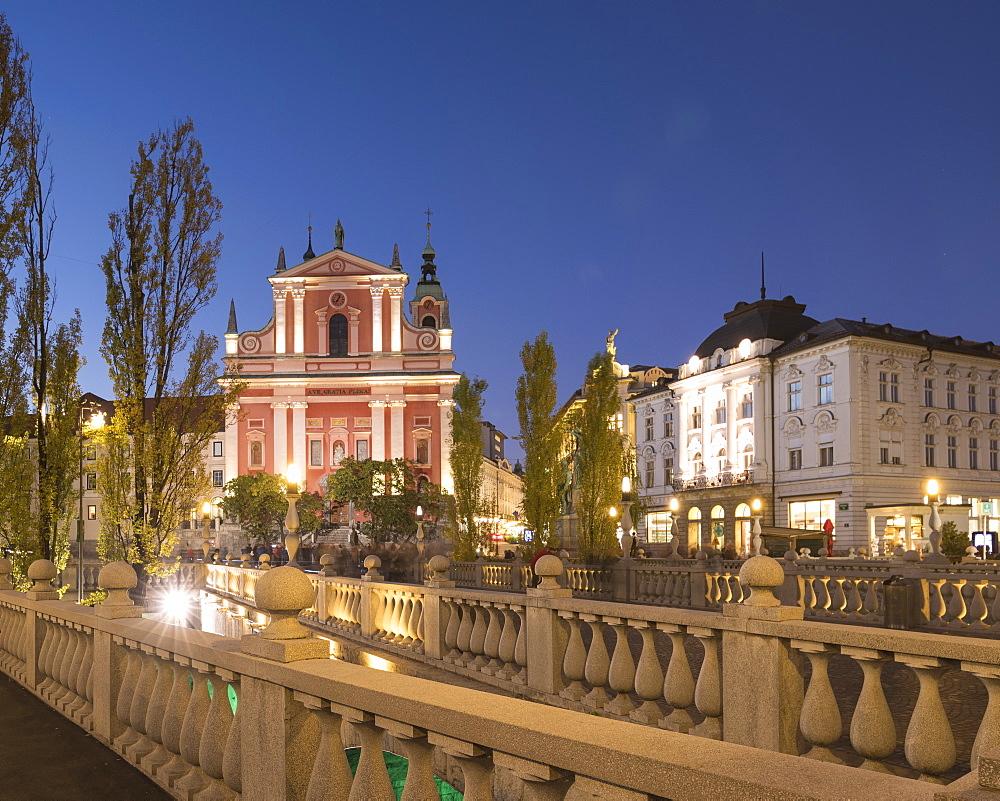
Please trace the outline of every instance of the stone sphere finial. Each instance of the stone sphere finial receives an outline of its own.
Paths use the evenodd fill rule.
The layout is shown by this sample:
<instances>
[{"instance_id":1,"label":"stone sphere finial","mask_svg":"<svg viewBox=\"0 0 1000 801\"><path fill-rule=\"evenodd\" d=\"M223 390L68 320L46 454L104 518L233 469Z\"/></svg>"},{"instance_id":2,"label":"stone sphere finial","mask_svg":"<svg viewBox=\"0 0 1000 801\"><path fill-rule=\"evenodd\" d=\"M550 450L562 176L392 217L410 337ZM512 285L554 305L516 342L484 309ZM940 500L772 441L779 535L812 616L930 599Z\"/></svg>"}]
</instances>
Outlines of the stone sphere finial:
<instances>
[{"instance_id":1,"label":"stone sphere finial","mask_svg":"<svg viewBox=\"0 0 1000 801\"><path fill-rule=\"evenodd\" d=\"M104 565L100 570L98 576L98 586L107 591L107 598L102 602L102 606L130 606L134 604L128 594L131 589L137 586L138 580L135 570L132 565L125 561L116 561Z\"/></svg>"},{"instance_id":2,"label":"stone sphere finial","mask_svg":"<svg viewBox=\"0 0 1000 801\"><path fill-rule=\"evenodd\" d=\"M0 557L0 590L9 590L14 589L9 577L13 570L13 566L10 560L4 557Z\"/></svg>"},{"instance_id":3,"label":"stone sphere finial","mask_svg":"<svg viewBox=\"0 0 1000 801\"><path fill-rule=\"evenodd\" d=\"M535 564L534 571L541 579L538 589L545 590L559 590L558 577L564 573L564 566L561 560L556 556L552 554L548 554L539 558Z\"/></svg>"},{"instance_id":4,"label":"stone sphere finial","mask_svg":"<svg viewBox=\"0 0 1000 801\"><path fill-rule=\"evenodd\" d=\"M28 567L27 576L33 583L31 590L35 592L42 591L49 591L52 589L51 582L58 576L58 570L55 564L51 561L47 559L40 559L32 562Z\"/></svg>"},{"instance_id":5,"label":"stone sphere finial","mask_svg":"<svg viewBox=\"0 0 1000 801\"><path fill-rule=\"evenodd\" d=\"M336 576L336 559L332 553L325 553L320 556L320 562L321 568L320 573L324 576Z\"/></svg>"},{"instance_id":6,"label":"stone sphere finial","mask_svg":"<svg viewBox=\"0 0 1000 801\"><path fill-rule=\"evenodd\" d=\"M270 562L271 558L270 554L264 553L259 556L259 562L258 566L260 570L267 570L271 569Z\"/></svg>"},{"instance_id":7,"label":"stone sphere finial","mask_svg":"<svg viewBox=\"0 0 1000 801\"><path fill-rule=\"evenodd\" d=\"M233 563L236 561L232 552L227 552L225 561L228 563Z\"/></svg>"},{"instance_id":8,"label":"stone sphere finial","mask_svg":"<svg viewBox=\"0 0 1000 801\"><path fill-rule=\"evenodd\" d=\"M240 559L241 567L245 568L249 568L251 559L251 555L246 552L240 553Z\"/></svg>"},{"instance_id":9,"label":"stone sphere finial","mask_svg":"<svg viewBox=\"0 0 1000 801\"><path fill-rule=\"evenodd\" d=\"M284 566L271 569L257 580L254 591L256 606L270 615L270 622L260 633L260 637L266 639L285 640L309 637L309 632L298 621L298 616L303 610L312 606L315 598L315 590L309 577L299 569L289 566Z\"/></svg>"},{"instance_id":10,"label":"stone sphere finial","mask_svg":"<svg viewBox=\"0 0 1000 801\"><path fill-rule=\"evenodd\" d=\"M798 560L799 556L797 552L794 549L790 547L784 554L783 558L786 562L794 564Z\"/></svg>"},{"instance_id":11,"label":"stone sphere finial","mask_svg":"<svg viewBox=\"0 0 1000 801\"><path fill-rule=\"evenodd\" d=\"M363 579L370 580L382 580L384 577L379 573L378 569L381 565L381 559L376 555L373 554L368 556L364 559L363 564L367 571L362 577Z\"/></svg>"},{"instance_id":12,"label":"stone sphere finial","mask_svg":"<svg viewBox=\"0 0 1000 801\"><path fill-rule=\"evenodd\" d=\"M428 562L428 567L434 575L434 577L443 580L447 579L447 575L450 568L451 560L446 556L440 554L432 557Z\"/></svg>"},{"instance_id":13,"label":"stone sphere finial","mask_svg":"<svg viewBox=\"0 0 1000 801\"><path fill-rule=\"evenodd\" d=\"M739 575L741 583L750 588L750 596L742 602L746 605L756 607L767 607L780 606L780 601L773 595L773 590L784 583L785 575L780 563L776 560L767 556L759 555L750 558L742 565Z\"/></svg>"}]
</instances>

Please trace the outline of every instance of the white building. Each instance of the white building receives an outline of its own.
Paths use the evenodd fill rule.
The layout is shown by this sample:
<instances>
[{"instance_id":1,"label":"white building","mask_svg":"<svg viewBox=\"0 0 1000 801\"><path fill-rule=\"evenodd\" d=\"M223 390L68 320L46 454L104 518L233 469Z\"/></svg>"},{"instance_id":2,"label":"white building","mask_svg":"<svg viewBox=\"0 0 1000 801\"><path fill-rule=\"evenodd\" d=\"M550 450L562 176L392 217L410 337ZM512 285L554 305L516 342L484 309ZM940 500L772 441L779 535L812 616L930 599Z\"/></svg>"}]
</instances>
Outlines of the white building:
<instances>
[{"instance_id":1,"label":"white building","mask_svg":"<svg viewBox=\"0 0 1000 801\"><path fill-rule=\"evenodd\" d=\"M835 547L920 547L926 543L925 481L935 477L942 485L943 516L970 521L966 530L997 530L1000 489L1000 346L863 321L835 319L820 323L804 314L805 306L790 298L737 304L720 327L705 339L668 389L644 394L635 402L637 431L644 431L650 416L655 434L658 414L674 413L674 436L638 442L639 470L654 456L653 514L659 513L668 494L664 474L655 470L673 450L673 488L679 501L682 540L733 543L738 551L744 547L750 526L750 501L760 498L764 525L819 530L828 522L834 527ZM650 531L659 531L661 523L651 518Z\"/></svg>"}]
</instances>

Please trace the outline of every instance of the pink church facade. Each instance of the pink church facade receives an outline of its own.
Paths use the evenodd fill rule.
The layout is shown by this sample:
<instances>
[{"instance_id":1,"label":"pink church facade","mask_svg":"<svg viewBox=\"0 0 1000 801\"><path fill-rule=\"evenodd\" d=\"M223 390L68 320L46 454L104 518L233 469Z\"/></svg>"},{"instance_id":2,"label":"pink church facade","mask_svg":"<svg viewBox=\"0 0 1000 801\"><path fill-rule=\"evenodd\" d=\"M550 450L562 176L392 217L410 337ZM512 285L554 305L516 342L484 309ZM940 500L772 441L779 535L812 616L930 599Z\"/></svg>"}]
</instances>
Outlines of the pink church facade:
<instances>
[{"instance_id":1,"label":"pink church facade","mask_svg":"<svg viewBox=\"0 0 1000 801\"><path fill-rule=\"evenodd\" d=\"M428 244L423 253L422 277L410 302L409 318L403 308L408 280L395 249L390 267L344 251L343 231L338 220L335 249L315 257L310 246L299 265L286 269L283 249L275 273L269 277L274 306L272 318L258 330L238 331L233 309L226 337L226 365L232 373L238 365L247 387L240 397L238 421L226 427L226 477L261 471L284 475L290 463L298 466L306 490L318 491L346 456L379 460L403 457L415 462L419 474L451 491L453 487L449 459L453 388L460 377L454 372L448 302L437 279L433 248Z\"/></svg>"}]
</instances>

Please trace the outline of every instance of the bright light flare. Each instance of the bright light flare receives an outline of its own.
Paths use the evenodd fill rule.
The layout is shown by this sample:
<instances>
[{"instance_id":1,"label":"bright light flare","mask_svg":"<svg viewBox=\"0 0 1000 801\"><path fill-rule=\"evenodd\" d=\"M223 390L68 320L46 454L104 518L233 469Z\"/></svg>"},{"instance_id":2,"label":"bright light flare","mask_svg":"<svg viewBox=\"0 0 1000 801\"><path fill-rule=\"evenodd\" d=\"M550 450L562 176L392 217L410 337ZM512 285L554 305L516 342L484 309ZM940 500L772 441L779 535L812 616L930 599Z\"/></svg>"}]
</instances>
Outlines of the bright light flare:
<instances>
[{"instance_id":1,"label":"bright light flare","mask_svg":"<svg viewBox=\"0 0 1000 801\"><path fill-rule=\"evenodd\" d=\"M294 487L297 488L300 482L300 472L298 466L294 464L289 464L286 473L287 482L290 488Z\"/></svg>"},{"instance_id":2,"label":"bright light flare","mask_svg":"<svg viewBox=\"0 0 1000 801\"><path fill-rule=\"evenodd\" d=\"M939 487L938 482L934 479L930 479L927 483L926 487L927 495L931 497L938 496L939 494Z\"/></svg>"},{"instance_id":3,"label":"bright light flare","mask_svg":"<svg viewBox=\"0 0 1000 801\"><path fill-rule=\"evenodd\" d=\"M171 622L182 623L186 621L192 606L193 599L190 593L184 590L177 589L167 592L162 599L162 609L163 615L166 621Z\"/></svg>"}]
</instances>

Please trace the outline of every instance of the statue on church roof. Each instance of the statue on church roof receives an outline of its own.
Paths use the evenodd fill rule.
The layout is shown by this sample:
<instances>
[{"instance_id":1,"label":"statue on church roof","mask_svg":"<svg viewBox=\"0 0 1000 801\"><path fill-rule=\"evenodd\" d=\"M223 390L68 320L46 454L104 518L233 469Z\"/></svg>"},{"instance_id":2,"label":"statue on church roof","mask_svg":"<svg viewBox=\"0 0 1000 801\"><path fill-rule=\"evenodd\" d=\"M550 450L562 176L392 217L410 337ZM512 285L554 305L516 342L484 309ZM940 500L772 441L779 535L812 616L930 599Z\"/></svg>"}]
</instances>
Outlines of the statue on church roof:
<instances>
[{"instance_id":1,"label":"statue on church roof","mask_svg":"<svg viewBox=\"0 0 1000 801\"><path fill-rule=\"evenodd\" d=\"M614 340L619 331L617 327L614 331L609 331L606 340L606 344L607 352L611 354L614 359L616 357L617 349Z\"/></svg>"},{"instance_id":2,"label":"statue on church roof","mask_svg":"<svg viewBox=\"0 0 1000 801\"><path fill-rule=\"evenodd\" d=\"M344 250L344 228L342 227L341 220L338 218L334 231L335 242L334 249L339 250Z\"/></svg>"}]
</instances>

